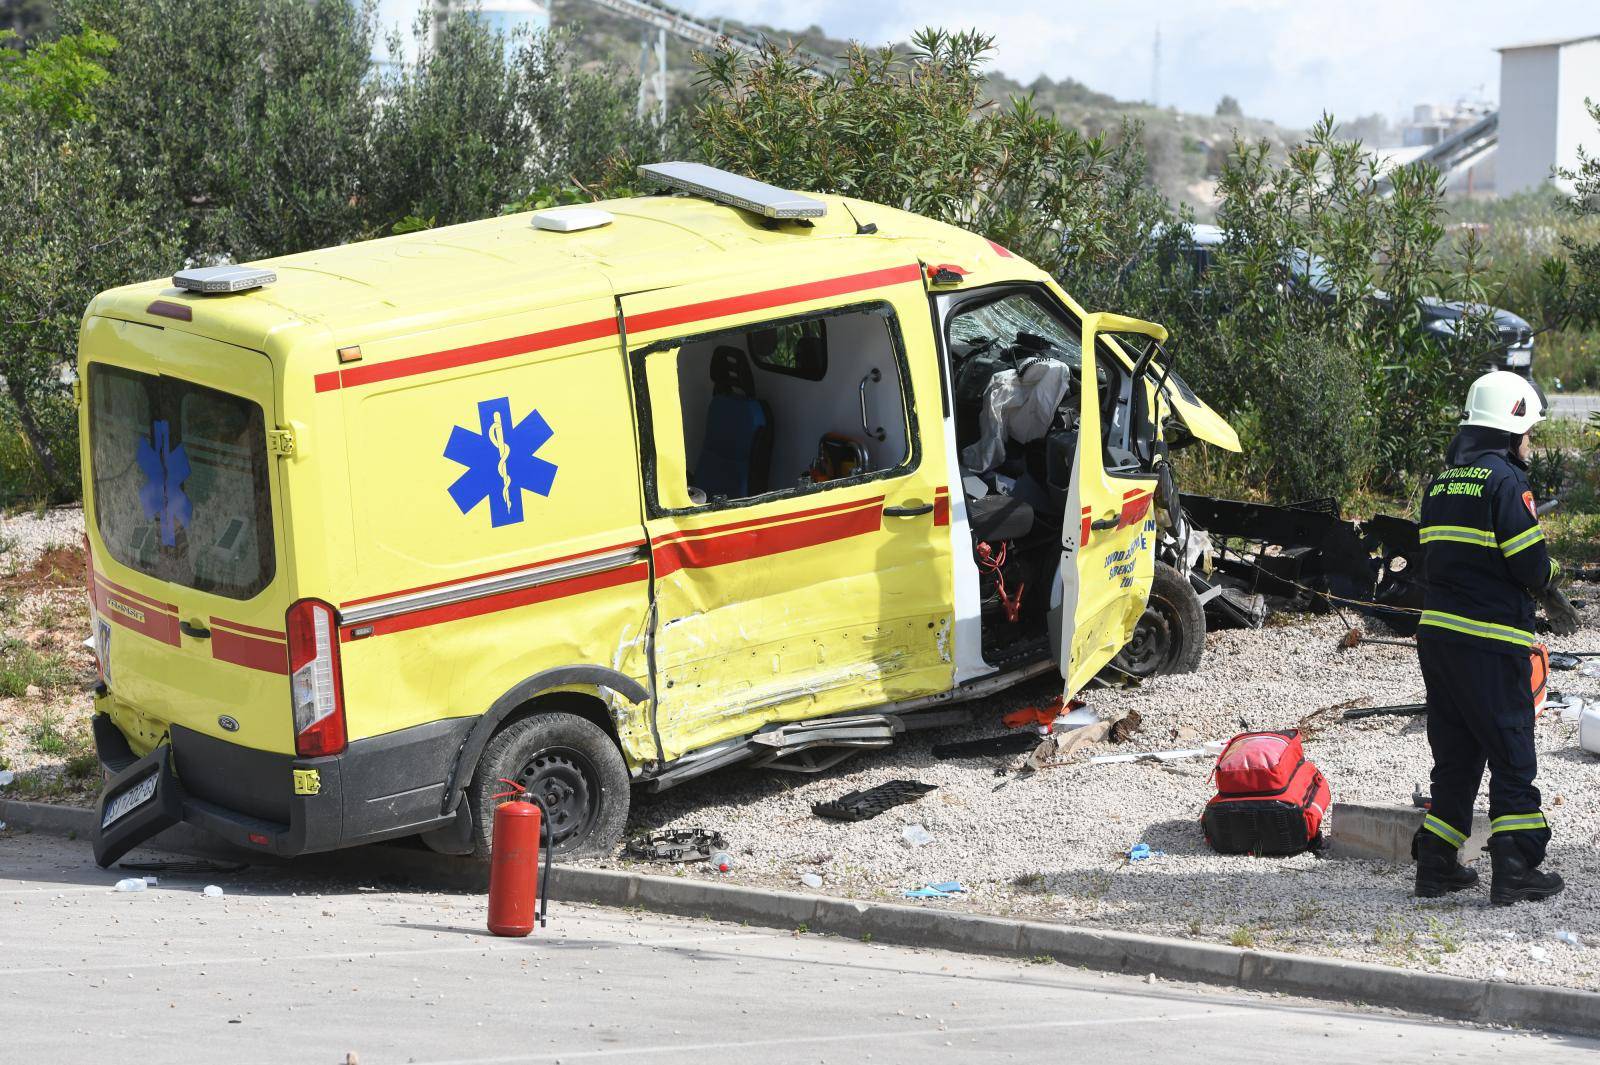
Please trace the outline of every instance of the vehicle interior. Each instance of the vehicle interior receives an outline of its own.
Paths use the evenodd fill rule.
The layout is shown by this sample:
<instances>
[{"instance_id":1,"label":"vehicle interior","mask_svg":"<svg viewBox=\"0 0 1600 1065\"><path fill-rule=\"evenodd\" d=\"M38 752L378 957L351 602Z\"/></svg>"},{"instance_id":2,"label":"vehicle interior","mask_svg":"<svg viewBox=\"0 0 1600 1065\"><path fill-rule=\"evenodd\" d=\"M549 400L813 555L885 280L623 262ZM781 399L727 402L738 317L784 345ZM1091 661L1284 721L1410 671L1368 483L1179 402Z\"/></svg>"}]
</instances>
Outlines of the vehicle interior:
<instances>
[{"instance_id":1,"label":"vehicle interior","mask_svg":"<svg viewBox=\"0 0 1600 1065\"><path fill-rule=\"evenodd\" d=\"M908 458L906 405L901 381L899 344L889 306L873 304L825 314L779 320L752 328L697 338L679 348L678 371L690 495L696 503L715 505L787 490L800 490L904 465Z\"/></svg>"},{"instance_id":2,"label":"vehicle interior","mask_svg":"<svg viewBox=\"0 0 1600 1065\"><path fill-rule=\"evenodd\" d=\"M952 302L945 319L945 347L948 354L955 429L970 531L979 575L984 660L1001 667L1045 651L1051 590L1059 563L1066 506L1077 450L1082 374L1081 325L1047 293L1033 286L1008 286ZM1109 475L1148 474L1156 459L1155 436L1143 401L1134 405L1134 374L1100 341L1094 363L1100 402L1103 462Z\"/></svg>"}]
</instances>

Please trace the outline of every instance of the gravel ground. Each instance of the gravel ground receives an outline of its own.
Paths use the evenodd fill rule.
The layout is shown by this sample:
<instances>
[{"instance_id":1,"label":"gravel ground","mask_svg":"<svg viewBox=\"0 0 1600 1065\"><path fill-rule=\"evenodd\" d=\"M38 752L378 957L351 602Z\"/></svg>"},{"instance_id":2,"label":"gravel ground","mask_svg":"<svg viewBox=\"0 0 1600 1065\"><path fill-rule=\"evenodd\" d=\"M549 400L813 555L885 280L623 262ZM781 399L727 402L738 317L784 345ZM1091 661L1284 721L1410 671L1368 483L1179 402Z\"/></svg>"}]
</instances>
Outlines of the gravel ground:
<instances>
[{"instance_id":1,"label":"gravel ground","mask_svg":"<svg viewBox=\"0 0 1600 1065\"><path fill-rule=\"evenodd\" d=\"M1549 866L1568 878L1568 891L1550 903L1489 907L1486 888L1436 902L1410 898L1410 867L1303 855L1285 860L1216 856L1205 845L1197 818L1210 793L1208 758L1167 764L1070 765L1023 777L996 773L1016 759L934 760L932 744L999 733L1002 712L1048 701L1058 691L1048 677L982 702L972 727L914 734L889 750L865 753L816 778L774 771L725 770L657 796L637 795L630 832L708 825L724 832L736 857L728 879L795 889L803 873L819 873L829 894L888 899L932 881L959 880L968 890L962 898L917 903L1380 962L1464 975L1600 989L1600 761L1576 748L1576 728L1548 715L1538 728L1541 785L1555 836ZM1103 716L1137 708L1143 731L1115 753L1196 745L1177 729L1193 729L1200 739L1225 739L1242 728L1292 728L1313 711L1357 699L1364 705L1420 701L1423 688L1412 650L1375 645L1339 650L1343 626L1333 618L1280 617L1268 629L1212 632L1200 672L1158 679L1139 690L1090 692L1089 705ZM1426 785L1430 761L1421 718L1311 723L1305 749L1330 779L1335 802L1408 804L1414 783ZM0 575L26 572L49 547L80 543L82 510L63 508L0 519ZM45 699L0 699L0 755L20 771L47 762L22 741L38 716L58 716L66 731L87 717L87 698L75 687ZM812 816L811 804L899 777L922 780L939 789L866 823L844 824ZM1585 600L1585 631L1560 646L1600 650L1600 585L1583 585L1572 594ZM1552 686L1567 693L1600 698L1600 680L1557 672ZM907 824L922 824L935 841L913 850L900 839ZM1125 852L1140 841L1165 854L1132 864ZM42 593L24 588L20 612L35 621ZM678 867L681 876L716 876L702 865ZM1555 940L1560 929L1579 933L1582 947ZM82 600L76 589L60 588L62 602Z\"/></svg>"},{"instance_id":2,"label":"gravel ground","mask_svg":"<svg viewBox=\"0 0 1600 1065\"><path fill-rule=\"evenodd\" d=\"M1487 905L1487 856L1474 855L1486 886L1448 900L1424 902L1409 896L1412 868L1305 854L1284 860L1220 856L1206 846L1197 819L1211 793L1209 758L1164 764L1075 764L1022 777L995 774L1013 759L934 760L932 743L999 733L1000 713L1054 696L1048 679L986 701L973 727L916 734L892 749L864 754L815 779L774 771L726 771L635 802L631 831L712 826L727 835L736 864L728 879L797 889L802 873L821 874L828 894L889 899L933 881L960 880L965 897L916 903L1290 951L1326 954L1455 974L1600 989L1600 761L1576 748L1576 728L1548 714L1537 730L1542 788L1555 835L1549 866L1568 878L1568 890L1555 901L1504 908ZM1102 715L1137 708L1144 721L1133 742L1100 753L1196 746L1174 740L1179 728L1197 729L1200 739L1225 739L1242 728L1291 728L1313 711L1355 699L1368 706L1421 700L1423 689L1413 650L1393 647L1337 648L1344 628L1336 619L1297 617L1261 630L1213 632L1200 672L1153 681L1140 690L1090 692L1089 704ZM1422 720L1387 718L1308 725L1307 754L1325 771L1337 801L1409 805L1413 784L1427 785L1430 761ZM900 777L936 784L939 789L870 821L846 825L812 816L811 804ZM1600 625L1600 585L1576 590L1589 598L1585 630L1562 646L1588 650ZM1556 673L1556 690L1600 697L1600 680ZM935 842L913 850L900 838L904 825L923 824ZM1165 855L1133 864L1124 855L1139 841ZM1553 938L1557 930L1577 931L1584 943L1574 947ZM680 867L681 876L717 876L706 865Z\"/></svg>"},{"instance_id":3,"label":"gravel ground","mask_svg":"<svg viewBox=\"0 0 1600 1065\"><path fill-rule=\"evenodd\" d=\"M32 565L41 553L52 547L76 547L81 545L84 529L82 508L77 506L63 506L35 512L25 512L10 516L0 513L0 572L23 569Z\"/></svg>"}]
</instances>

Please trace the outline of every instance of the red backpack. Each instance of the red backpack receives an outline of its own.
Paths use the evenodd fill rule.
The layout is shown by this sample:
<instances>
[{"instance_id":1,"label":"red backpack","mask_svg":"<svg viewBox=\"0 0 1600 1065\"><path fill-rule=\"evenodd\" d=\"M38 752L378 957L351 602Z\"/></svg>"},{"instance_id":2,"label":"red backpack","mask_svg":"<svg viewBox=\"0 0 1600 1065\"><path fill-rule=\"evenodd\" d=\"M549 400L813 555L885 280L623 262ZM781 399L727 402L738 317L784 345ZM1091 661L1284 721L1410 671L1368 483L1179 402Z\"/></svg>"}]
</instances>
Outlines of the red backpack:
<instances>
[{"instance_id":1,"label":"red backpack","mask_svg":"<svg viewBox=\"0 0 1600 1065\"><path fill-rule=\"evenodd\" d=\"M1298 730L1282 732L1245 732L1234 737L1220 755L1213 773L1219 790L1206 806L1201 822L1208 842L1219 853L1285 856L1321 846L1321 822L1332 800L1328 783L1315 765L1305 759Z\"/></svg>"}]
</instances>

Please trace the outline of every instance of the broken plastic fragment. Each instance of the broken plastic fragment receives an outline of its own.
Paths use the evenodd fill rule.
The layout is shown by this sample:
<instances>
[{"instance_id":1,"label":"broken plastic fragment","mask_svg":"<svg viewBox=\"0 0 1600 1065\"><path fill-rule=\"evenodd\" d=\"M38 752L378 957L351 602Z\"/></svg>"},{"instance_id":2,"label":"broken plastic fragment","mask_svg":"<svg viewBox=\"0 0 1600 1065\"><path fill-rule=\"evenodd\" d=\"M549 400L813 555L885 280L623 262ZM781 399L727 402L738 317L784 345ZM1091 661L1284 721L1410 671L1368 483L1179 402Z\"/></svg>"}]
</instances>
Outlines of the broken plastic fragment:
<instances>
[{"instance_id":1,"label":"broken plastic fragment","mask_svg":"<svg viewBox=\"0 0 1600 1065\"><path fill-rule=\"evenodd\" d=\"M909 824L902 831L902 839L912 848L924 846L933 842L933 836L920 824Z\"/></svg>"},{"instance_id":2,"label":"broken plastic fragment","mask_svg":"<svg viewBox=\"0 0 1600 1065\"><path fill-rule=\"evenodd\" d=\"M148 885L143 878L127 878L118 881L115 886L115 890L119 892L141 892L147 890Z\"/></svg>"},{"instance_id":3,"label":"broken plastic fragment","mask_svg":"<svg viewBox=\"0 0 1600 1065\"><path fill-rule=\"evenodd\" d=\"M6 786L12 784L15 779L15 774L9 770L0 770L0 787Z\"/></svg>"},{"instance_id":4,"label":"broken plastic fragment","mask_svg":"<svg viewBox=\"0 0 1600 1065\"><path fill-rule=\"evenodd\" d=\"M800 878L802 884L808 888L817 889L823 887L823 878L815 873L804 873Z\"/></svg>"},{"instance_id":5,"label":"broken plastic fragment","mask_svg":"<svg viewBox=\"0 0 1600 1065\"><path fill-rule=\"evenodd\" d=\"M224 893L223 889L216 885L208 885L202 889L201 893L204 897L213 898L222 897Z\"/></svg>"},{"instance_id":6,"label":"broken plastic fragment","mask_svg":"<svg viewBox=\"0 0 1600 1065\"><path fill-rule=\"evenodd\" d=\"M1563 929L1553 932L1553 938L1565 944L1576 947L1583 947L1583 941L1580 935L1572 931Z\"/></svg>"},{"instance_id":7,"label":"broken plastic fragment","mask_svg":"<svg viewBox=\"0 0 1600 1065\"><path fill-rule=\"evenodd\" d=\"M1152 850L1147 843L1141 842L1132 847L1126 855L1130 861L1139 861L1166 856L1165 852L1160 850Z\"/></svg>"}]
</instances>

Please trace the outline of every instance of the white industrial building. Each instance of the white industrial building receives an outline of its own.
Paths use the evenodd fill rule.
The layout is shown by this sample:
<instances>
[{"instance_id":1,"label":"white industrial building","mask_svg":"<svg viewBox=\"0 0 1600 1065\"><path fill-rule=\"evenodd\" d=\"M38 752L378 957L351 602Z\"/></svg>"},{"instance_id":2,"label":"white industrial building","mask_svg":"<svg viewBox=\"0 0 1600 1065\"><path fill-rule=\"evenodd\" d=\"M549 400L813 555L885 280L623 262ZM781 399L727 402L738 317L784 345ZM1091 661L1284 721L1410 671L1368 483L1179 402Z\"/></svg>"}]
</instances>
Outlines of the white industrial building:
<instances>
[{"instance_id":1,"label":"white industrial building","mask_svg":"<svg viewBox=\"0 0 1600 1065\"><path fill-rule=\"evenodd\" d=\"M442 18L452 14L474 17L510 41L516 30L547 31L550 27L550 6L543 0L377 0L376 8L379 37L374 43L374 59L382 65L409 63L415 60L417 44L414 33L420 16L427 15L427 32L432 33ZM401 48L394 54L389 54L387 34L398 30Z\"/></svg>"},{"instance_id":2,"label":"white industrial building","mask_svg":"<svg viewBox=\"0 0 1600 1065\"><path fill-rule=\"evenodd\" d=\"M1504 197L1551 182L1554 170L1576 167L1580 146L1592 156L1600 153L1600 128L1584 107L1586 98L1600 103L1600 35L1534 42L1501 48L1499 145L1494 159L1496 193ZM1570 183L1554 178L1558 186L1570 192Z\"/></svg>"}]
</instances>

